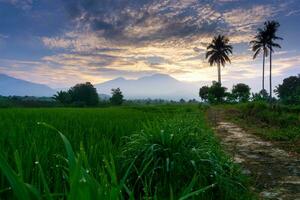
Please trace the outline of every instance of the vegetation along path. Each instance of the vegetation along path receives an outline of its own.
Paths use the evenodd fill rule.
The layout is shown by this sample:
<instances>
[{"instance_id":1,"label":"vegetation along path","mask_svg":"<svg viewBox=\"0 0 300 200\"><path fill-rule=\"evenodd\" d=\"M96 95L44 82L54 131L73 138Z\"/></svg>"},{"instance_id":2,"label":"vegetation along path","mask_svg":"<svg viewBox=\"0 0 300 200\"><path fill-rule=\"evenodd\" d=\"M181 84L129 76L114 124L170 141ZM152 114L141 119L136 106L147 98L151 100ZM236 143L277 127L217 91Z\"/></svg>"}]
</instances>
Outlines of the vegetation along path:
<instances>
[{"instance_id":1,"label":"vegetation along path","mask_svg":"<svg viewBox=\"0 0 300 200\"><path fill-rule=\"evenodd\" d=\"M232 156L235 162L240 164L243 168L243 172L250 175L254 181L254 190L259 193L259 196L264 199L300 200L300 159L299 155L290 154L283 150L274 146L271 142L265 141L259 137L248 133L233 123L225 121L212 116L217 116L216 113L210 113L209 117L214 123L217 136L221 139L221 143L225 146L225 148Z\"/></svg>"}]
</instances>

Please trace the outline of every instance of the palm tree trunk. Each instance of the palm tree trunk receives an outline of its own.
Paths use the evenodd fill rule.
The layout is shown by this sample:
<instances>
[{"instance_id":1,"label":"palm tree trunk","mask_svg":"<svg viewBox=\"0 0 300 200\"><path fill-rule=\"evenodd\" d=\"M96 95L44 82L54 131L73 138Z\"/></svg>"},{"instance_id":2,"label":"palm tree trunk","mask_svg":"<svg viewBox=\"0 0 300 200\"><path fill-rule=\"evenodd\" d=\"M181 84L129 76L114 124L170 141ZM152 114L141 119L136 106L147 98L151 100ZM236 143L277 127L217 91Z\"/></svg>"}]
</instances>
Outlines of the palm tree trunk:
<instances>
[{"instance_id":1,"label":"palm tree trunk","mask_svg":"<svg viewBox=\"0 0 300 200\"><path fill-rule=\"evenodd\" d=\"M272 50L270 50L270 81L269 79L270 83L270 101L272 97Z\"/></svg>"},{"instance_id":2,"label":"palm tree trunk","mask_svg":"<svg viewBox=\"0 0 300 200\"><path fill-rule=\"evenodd\" d=\"M264 76L265 68L265 51L264 49L263 56L263 65L262 78L262 90L266 89L265 88L264 84L265 80L264 82L265 74Z\"/></svg>"},{"instance_id":3,"label":"palm tree trunk","mask_svg":"<svg viewBox=\"0 0 300 200\"><path fill-rule=\"evenodd\" d=\"M218 81L221 85L221 71L220 64L219 62L217 68L218 66Z\"/></svg>"}]
</instances>

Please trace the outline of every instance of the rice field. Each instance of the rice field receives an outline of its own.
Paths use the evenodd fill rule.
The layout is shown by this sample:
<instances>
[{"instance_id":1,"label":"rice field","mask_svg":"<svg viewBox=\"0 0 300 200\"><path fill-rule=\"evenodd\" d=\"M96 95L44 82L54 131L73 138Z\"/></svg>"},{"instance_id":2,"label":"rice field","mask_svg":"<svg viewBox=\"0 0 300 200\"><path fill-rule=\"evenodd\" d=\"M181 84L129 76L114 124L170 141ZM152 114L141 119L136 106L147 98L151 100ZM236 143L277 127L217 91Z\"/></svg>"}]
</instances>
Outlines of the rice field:
<instances>
[{"instance_id":1,"label":"rice field","mask_svg":"<svg viewBox=\"0 0 300 200\"><path fill-rule=\"evenodd\" d=\"M213 133L206 124L202 110L195 105L175 105L171 106L151 106L96 108L0 109L0 199L182 199L255 199L254 195L249 190L249 181L242 174L239 166L235 165L223 151Z\"/></svg>"}]
</instances>

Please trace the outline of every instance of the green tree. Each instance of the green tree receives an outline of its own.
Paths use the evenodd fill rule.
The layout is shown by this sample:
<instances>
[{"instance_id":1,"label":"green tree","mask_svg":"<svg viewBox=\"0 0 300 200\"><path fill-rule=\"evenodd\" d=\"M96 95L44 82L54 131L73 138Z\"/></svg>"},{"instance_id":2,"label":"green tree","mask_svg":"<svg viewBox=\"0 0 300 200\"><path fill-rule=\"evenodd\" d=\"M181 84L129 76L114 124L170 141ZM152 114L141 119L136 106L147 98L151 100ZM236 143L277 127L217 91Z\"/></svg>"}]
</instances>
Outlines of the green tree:
<instances>
[{"instance_id":1,"label":"green tree","mask_svg":"<svg viewBox=\"0 0 300 200\"><path fill-rule=\"evenodd\" d=\"M278 44L274 42L277 40L282 40L282 38L278 37L276 34L280 25L277 21L269 21L265 22L265 28L264 28L266 32L267 38L267 46L269 50L270 54L270 73L269 82L270 80L269 86L270 84L270 99L272 99L272 53L274 52L274 48L280 48L282 47Z\"/></svg>"},{"instance_id":2,"label":"green tree","mask_svg":"<svg viewBox=\"0 0 300 200\"><path fill-rule=\"evenodd\" d=\"M59 91L53 96L53 100L54 99L59 102L65 105L70 104L72 100L71 95L70 96L69 92L65 91Z\"/></svg>"},{"instance_id":3,"label":"green tree","mask_svg":"<svg viewBox=\"0 0 300 200\"><path fill-rule=\"evenodd\" d=\"M199 97L205 102L209 101L208 100L209 92L209 87L207 86L202 86L199 90Z\"/></svg>"},{"instance_id":4,"label":"green tree","mask_svg":"<svg viewBox=\"0 0 300 200\"><path fill-rule=\"evenodd\" d=\"M71 88L69 90L69 94L70 94L72 98L72 102L75 103L82 104L88 106L93 106L98 105L99 101L99 99L98 94L96 89L90 82L86 82L86 83L77 84Z\"/></svg>"},{"instance_id":5,"label":"green tree","mask_svg":"<svg viewBox=\"0 0 300 200\"><path fill-rule=\"evenodd\" d=\"M232 94L234 98L235 98L237 102L245 102L249 101L250 93L250 87L248 85L241 83L237 83L239 84L234 85L232 89Z\"/></svg>"},{"instance_id":6,"label":"green tree","mask_svg":"<svg viewBox=\"0 0 300 200\"><path fill-rule=\"evenodd\" d=\"M253 59L257 59L256 58L262 51L263 61L262 79L262 90L266 89L265 88L264 86L265 80L264 81L265 76L264 71L265 73L265 57L269 56L268 55L267 41L268 41L267 33L266 31L262 29L258 29L258 31L257 35L256 35L254 40L250 42L250 43L252 47L252 51L254 52Z\"/></svg>"},{"instance_id":7,"label":"green tree","mask_svg":"<svg viewBox=\"0 0 300 200\"><path fill-rule=\"evenodd\" d=\"M112 91L112 97L110 98L110 102L114 105L121 105L123 102L124 101L122 92L121 92L120 88L116 88L118 89L114 89L110 90Z\"/></svg>"},{"instance_id":8,"label":"green tree","mask_svg":"<svg viewBox=\"0 0 300 200\"><path fill-rule=\"evenodd\" d=\"M224 102L224 98L226 97L226 92L227 88L226 87L222 87L220 83L215 81L213 81L213 83L211 87L209 88L209 92L208 99L210 103L220 103Z\"/></svg>"},{"instance_id":9,"label":"green tree","mask_svg":"<svg viewBox=\"0 0 300 200\"><path fill-rule=\"evenodd\" d=\"M213 38L212 42L208 45L206 55L206 60L207 58L210 65L210 66L214 66L212 65L216 64L218 68L218 81L221 85L221 65L224 67L226 63L227 62L231 63L229 56L229 54L232 54L232 46L227 43L229 43L229 39L226 37L222 35L218 35Z\"/></svg>"},{"instance_id":10,"label":"green tree","mask_svg":"<svg viewBox=\"0 0 300 200\"><path fill-rule=\"evenodd\" d=\"M297 76L291 76L287 78L284 79L282 84L280 84L276 87L275 92L283 103L292 104L299 104L300 102L300 74Z\"/></svg>"}]
</instances>

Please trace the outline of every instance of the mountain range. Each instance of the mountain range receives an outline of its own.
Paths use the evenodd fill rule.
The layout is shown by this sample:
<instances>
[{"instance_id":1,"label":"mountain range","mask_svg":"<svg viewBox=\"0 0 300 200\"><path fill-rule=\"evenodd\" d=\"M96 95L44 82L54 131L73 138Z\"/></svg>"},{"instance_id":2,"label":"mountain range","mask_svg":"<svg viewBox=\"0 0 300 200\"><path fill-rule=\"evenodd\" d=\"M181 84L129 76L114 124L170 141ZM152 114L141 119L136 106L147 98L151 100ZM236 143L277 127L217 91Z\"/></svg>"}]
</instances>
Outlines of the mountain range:
<instances>
[{"instance_id":1,"label":"mountain range","mask_svg":"<svg viewBox=\"0 0 300 200\"><path fill-rule=\"evenodd\" d=\"M5 96L14 96L12 95L19 96L35 96L39 97L44 96L51 96L57 92L53 89L45 85L31 82L15 78L4 74L0 74L0 95Z\"/></svg>"},{"instance_id":2,"label":"mountain range","mask_svg":"<svg viewBox=\"0 0 300 200\"><path fill-rule=\"evenodd\" d=\"M122 77L94 85L98 93L103 95L104 94L109 95L112 88L120 88L124 95L125 99L144 99L148 98L155 99L157 98L171 100L179 100L180 98L187 99L197 98L198 94L198 90L201 84L191 83L180 81L168 75L164 74L155 74L150 76L146 76L138 79L126 79ZM51 96L56 93L57 89L53 89L46 85L31 82L19 79L2 74L0 74L0 95L5 96L14 96L12 95L21 96Z\"/></svg>"},{"instance_id":3,"label":"mountain range","mask_svg":"<svg viewBox=\"0 0 300 200\"><path fill-rule=\"evenodd\" d=\"M196 83L189 83L180 81L168 75L164 74L155 74L150 76L146 76L138 79L132 80L125 79L121 77L109 81L94 85L99 93L110 94L112 88L120 88L124 95L128 99L143 99L147 98L156 99L158 98L171 100L177 100L181 98L188 99L197 98L199 85L198 87Z\"/></svg>"}]
</instances>

